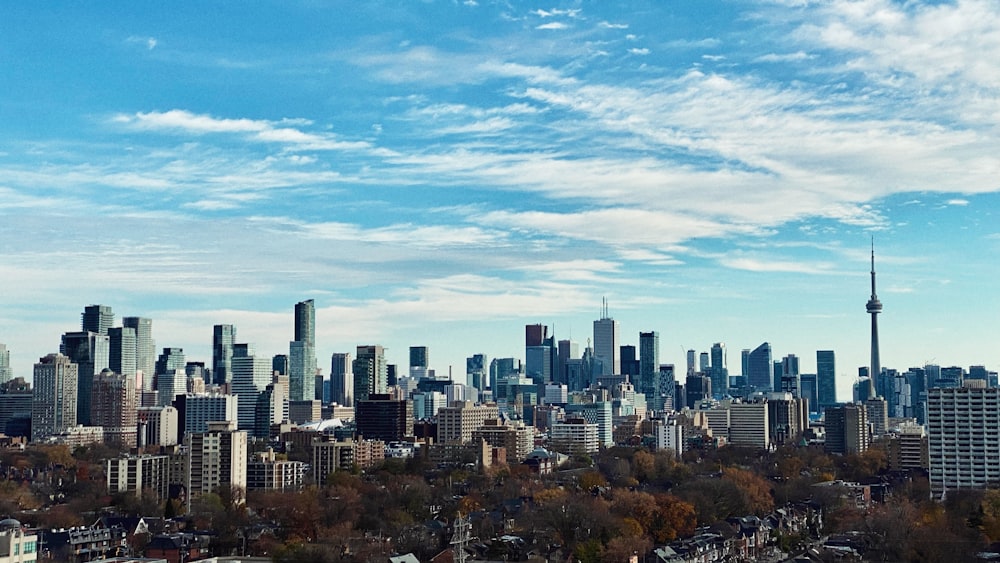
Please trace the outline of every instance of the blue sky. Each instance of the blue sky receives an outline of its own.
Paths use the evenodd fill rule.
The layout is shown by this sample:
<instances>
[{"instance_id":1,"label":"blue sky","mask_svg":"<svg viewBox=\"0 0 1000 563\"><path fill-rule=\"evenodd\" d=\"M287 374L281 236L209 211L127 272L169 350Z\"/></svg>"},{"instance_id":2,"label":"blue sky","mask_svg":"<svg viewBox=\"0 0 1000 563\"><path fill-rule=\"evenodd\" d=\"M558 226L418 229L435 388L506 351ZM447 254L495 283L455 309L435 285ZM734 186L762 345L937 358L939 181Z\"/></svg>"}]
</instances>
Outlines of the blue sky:
<instances>
[{"instance_id":1,"label":"blue sky","mask_svg":"<svg viewBox=\"0 0 1000 563\"><path fill-rule=\"evenodd\" d=\"M212 324L235 323L239 337L268 354L287 353L295 301L316 299L319 361L360 344L384 343L391 362L405 364L408 345L430 345L432 368L462 372L466 355L523 356L523 324L554 324L556 336L585 342L605 296L627 343L637 344L639 330L660 331L662 362L683 363L682 350L727 342L731 371L739 372L739 351L769 340L777 357L794 352L812 372L817 348L837 350L841 399L868 356L868 251L874 235L878 256L883 365L902 368L930 362L1000 368L997 339L1000 160L1000 5L992 1L928 2L778 0L770 2L328 2L324 1L139 5L128 2L9 4L0 9L0 319L17 375L28 375L36 358L56 349L62 332L77 329L84 304L110 304L118 315L153 316L157 346L183 346L190 359L209 360Z\"/></svg>"}]
</instances>

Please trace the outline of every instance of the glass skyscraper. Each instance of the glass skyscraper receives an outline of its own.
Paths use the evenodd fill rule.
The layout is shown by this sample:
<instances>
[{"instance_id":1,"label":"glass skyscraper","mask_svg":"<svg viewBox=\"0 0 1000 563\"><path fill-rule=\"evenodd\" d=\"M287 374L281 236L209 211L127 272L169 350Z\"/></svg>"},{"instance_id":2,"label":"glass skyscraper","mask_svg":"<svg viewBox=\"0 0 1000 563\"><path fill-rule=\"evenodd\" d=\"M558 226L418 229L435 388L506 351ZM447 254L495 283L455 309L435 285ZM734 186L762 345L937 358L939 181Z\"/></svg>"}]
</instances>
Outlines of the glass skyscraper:
<instances>
[{"instance_id":1,"label":"glass skyscraper","mask_svg":"<svg viewBox=\"0 0 1000 563\"><path fill-rule=\"evenodd\" d=\"M833 350L820 350L816 352L817 372L817 387L820 413L824 408L837 404L836 389L836 373L835 354Z\"/></svg>"}]
</instances>

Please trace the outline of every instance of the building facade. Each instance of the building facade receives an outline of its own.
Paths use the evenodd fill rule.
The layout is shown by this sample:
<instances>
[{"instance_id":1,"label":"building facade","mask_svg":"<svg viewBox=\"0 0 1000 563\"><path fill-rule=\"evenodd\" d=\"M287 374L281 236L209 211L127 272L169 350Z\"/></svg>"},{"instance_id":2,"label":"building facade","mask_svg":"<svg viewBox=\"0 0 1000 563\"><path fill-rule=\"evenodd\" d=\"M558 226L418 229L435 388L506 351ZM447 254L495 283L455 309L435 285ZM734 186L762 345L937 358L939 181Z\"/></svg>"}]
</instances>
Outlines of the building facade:
<instances>
[{"instance_id":1,"label":"building facade","mask_svg":"<svg viewBox=\"0 0 1000 563\"><path fill-rule=\"evenodd\" d=\"M77 400L78 366L70 361L68 357L61 354L50 354L42 358L34 366L34 389L31 414L32 426L31 432L33 442L64 432L75 425L77 421Z\"/></svg>"}]
</instances>

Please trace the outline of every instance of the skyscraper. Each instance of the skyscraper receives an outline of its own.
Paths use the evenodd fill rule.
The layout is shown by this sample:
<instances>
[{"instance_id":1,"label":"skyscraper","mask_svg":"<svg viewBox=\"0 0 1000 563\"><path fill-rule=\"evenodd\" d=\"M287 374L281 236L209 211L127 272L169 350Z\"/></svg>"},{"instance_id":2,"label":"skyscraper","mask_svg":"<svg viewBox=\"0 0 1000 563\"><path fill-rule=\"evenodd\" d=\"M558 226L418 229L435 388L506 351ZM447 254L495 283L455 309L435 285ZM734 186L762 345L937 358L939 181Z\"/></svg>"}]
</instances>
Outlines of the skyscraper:
<instances>
[{"instance_id":1,"label":"skyscraper","mask_svg":"<svg viewBox=\"0 0 1000 563\"><path fill-rule=\"evenodd\" d=\"M548 334L548 327L544 325L526 325L525 354L525 375L539 384L550 383L553 379L556 362L556 351L554 337Z\"/></svg>"},{"instance_id":2,"label":"skyscraper","mask_svg":"<svg viewBox=\"0 0 1000 563\"><path fill-rule=\"evenodd\" d=\"M693 375L696 371L696 352L693 348L686 351L686 367L687 375Z\"/></svg>"},{"instance_id":3,"label":"skyscraper","mask_svg":"<svg viewBox=\"0 0 1000 563\"><path fill-rule=\"evenodd\" d=\"M579 359L579 346L577 343L567 339L557 341L557 350L556 373L553 378L556 383L569 384L568 366L570 361Z\"/></svg>"},{"instance_id":4,"label":"skyscraper","mask_svg":"<svg viewBox=\"0 0 1000 563\"><path fill-rule=\"evenodd\" d=\"M61 354L50 354L42 358L33 366L34 386L31 415L32 423L31 433L33 442L64 431L77 423L77 386L78 366L71 362L69 358Z\"/></svg>"},{"instance_id":5,"label":"skyscraper","mask_svg":"<svg viewBox=\"0 0 1000 563\"><path fill-rule=\"evenodd\" d=\"M213 348L212 381L217 385L222 385L230 382L232 377L231 370L231 361L233 354L233 348L236 337L236 330L234 325L226 324L221 324L213 326Z\"/></svg>"},{"instance_id":6,"label":"skyscraper","mask_svg":"<svg viewBox=\"0 0 1000 563\"><path fill-rule=\"evenodd\" d=\"M717 396L721 396L725 394L729 388L729 378L728 369L726 363L726 349L724 343L714 343L711 349L711 360L710 375L712 382L713 394Z\"/></svg>"},{"instance_id":7,"label":"skyscraper","mask_svg":"<svg viewBox=\"0 0 1000 563\"><path fill-rule=\"evenodd\" d=\"M137 412L135 378L115 373L110 370L104 370L93 379L91 406L92 405L91 425L103 427L104 442L122 448L131 448L137 446Z\"/></svg>"},{"instance_id":8,"label":"skyscraper","mask_svg":"<svg viewBox=\"0 0 1000 563\"><path fill-rule=\"evenodd\" d=\"M353 406L354 382L352 357L350 353L333 353L331 360L330 385L331 387L331 400L336 403L343 406Z\"/></svg>"},{"instance_id":9,"label":"skyscraper","mask_svg":"<svg viewBox=\"0 0 1000 563\"><path fill-rule=\"evenodd\" d=\"M108 334L108 330L114 325L114 315L111 307L104 305L88 305L82 314L82 331L94 332L98 334L104 335Z\"/></svg>"},{"instance_id":10,"label":"skyscraper","mask_svg":"<svg viewBox=\"0 0 1000 563\"><path fill-rule=\"evenodd\" d=\"M295 339L290 343L289 354L289 380L290 400L295 401L313 400L315 395L315 377L317 364L315 352L315 314L314 301L310 299L296 304L294 309L295 319L294 335Z\"/></svg>"},{"instance_id":11,"label":"skyscraper","mask_svg":"<svg viewBox=\"0 0 1000 563\"><path fill-rule=\"evenodd\" d=\"M153 388L153 381L155 373L155 363L156 359L155 342L152 337L152 319L140 317L122 317L123 327L134 328L136 341L135 361L137 370L142 372L142 390L150 392Z\"/></svg>"},{"instance_id":12,"label":"skyscraper","mask_svg":"<svg viewBox=\"0 0 1000 563\"><path fill-rule=\"evenodd\" d=\"M781 377L780 381L781 385L778 391L790 392L797 398L802 398L802 390L800 378L799 359L793 354L789 354L783 358L781 363L782 367Z\"/></svg>"},{"instance_id":13,"label":"skyscraper","mask_svg":"<svg viewBox=\"0 0 1000 563\"><path fill-rule=\"evenodd\" d=\"M429 354L427 346L411 346L409 349L409 372L411 377L419 378L427 376L429 364L428 363Z\"/></svg>"},{"instance_id":14,"label":"skyscraper","mask_svg":"<svg viewBox=\"0 0 1000 563\"><path fill-rule=\"evenodd\" d=\"M128 327L113 327L108 330L108 334L110 343L109 362L109 368L116 373L135 378L137 373L136 354L136 338L135 329Z\"/></svg>"},{"instance_id":15,"label":"skyscraper","mask_svg":"<svg viewBox=\"0 0 1000 563\"><path fill-rule=\"evenodd\" d=\"M169 347L163 349L155 364L155 374L173 373L176 370L186 370L186 358L182 348L175 348Z\"/></svg>"},{"instance_id":16,"label":"skyscraper","mask_svg":"<svg viewBox=\"0 0 1000 563\"><path fill-rule=\"evenodd\" d=\"M94 376L110 366L110 338L106 333L102 335L95 332L84 331L63 334L59 352L66 356L78 366L77 424L90 425L90 408L92 383Z\"/></svg>"},{"instance_id":17,"label":"skyscraper","mask_svg":"<svg viewBox=\"0 0 1000 563\"><path fill-rule=\"evenodd\" d=\"M382 345L368 345L366 346L357 346L356 357L352 364L354 379L354 395L353 399L356 407L358 402L368 400L369 396L375 394L382 394L386 392L387 384L387 364Z\"/></svg>"},{"instance_id":18,"label":"skyscraper","mask_svg":"<svg viewBox=\"0 0 1000 563\"><path fill-rule=\"evenodd\" d=\"M833 350L821 350L816 352L817 362L817 371L818 411L822 412L826 407L835 405L837 403L836 392L836 375L835 354Z\"/></svg>"},{"instance_id":19,"label":"skyscraper","mask_svg":"<svg viewBox=\"0 0 1000 563\"><path fill-rule=\"evenodd\" d=\"M639 332L639 372L638 391L644 394L649 408L656 411L663 411L663 402L659 392L660 387L659 354L659 336L657 331Z\"/></svg>"},{"instance_id":20,"label":"skyscraper","mask_svg":"<svg viewBox=\"0 0 1000 563\"><path fill-rule=\"evenodd\" d=\"M619 341L619 323L613 319L609 317L606 299L603 303L602 318L593 322L594 341L593 345L595 357L601 365L601 375L615 375L621 373Z\"/></svg>"},{"instance_id":21,"label":"skyscraper","mask_svg":"<svg viewBox=\"0 0 1000 563\"><path fill-rule=\"evenodd\" d=\"M486 362L486 358L485 354L478 353L466 358L466 373L467 385L475 388L481 392L485 389L488 383L488 379Z\"/></svg>"},{"instance_id":22,"label":"skyscraper","mask_svg":"<svg viewBox=\"0 0 1000 563\"><path fill-rule=\"evenodd\" d=\"M874 245L872 241L871 260L871 296L866 305L866 310L871 315L871 377L875 379L881 372L878 332L877 315L882 312L882 303L877 299L876 288L876 277L875 268Z\"/></svg>"},{"instance_id":23,"label":"skyscraper","mask_svg":"<svg viewBox=\"0 0 1000 563\"><path fill-rule=\"evenodd\" d=\"M769 342L764 342L750 352L747 359L746 384L751 387L757 390L779 390L774 388L774 382L772 352Z\"/></svg>"},{"instance_id":24,"label":"skyscraper","mask_svg":"<svg viewBox=\"0 0 1000 563\"><path fill-rule=\"evenodd\" d=\"M10 354L5 345L0 342L0 384L1 384L13 379L13 371L10 365Z\"/></svg>"},{"instance_id":25,"label":"skyscraper","mask_svg":"<svg viewBox=\"0 0 1000 563\"><path fill-rule=\"evenodd\" d=\"M238 429L253 432L255 423L255 413L258 397L272 381L271 359L266 357L257 357L252 346L238 346L231 363L232 374L231 385L232 393L237 396L237 411Z\"/></svg>"}]
</instances>

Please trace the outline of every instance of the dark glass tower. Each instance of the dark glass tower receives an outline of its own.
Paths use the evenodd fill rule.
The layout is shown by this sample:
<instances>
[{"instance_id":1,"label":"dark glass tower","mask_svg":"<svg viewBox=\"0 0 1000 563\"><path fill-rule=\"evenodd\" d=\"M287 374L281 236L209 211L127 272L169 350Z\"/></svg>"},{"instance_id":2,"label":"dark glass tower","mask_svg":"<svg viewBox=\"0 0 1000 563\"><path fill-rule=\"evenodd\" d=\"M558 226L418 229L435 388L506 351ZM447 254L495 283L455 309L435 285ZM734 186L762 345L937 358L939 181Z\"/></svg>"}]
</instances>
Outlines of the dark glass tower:
<instances>
[{"instance_id":1,"label":"dark glass tower","mask_svg":"<svg viewBox=\"0 0 1000 563\"><path fill-rule=\"evenodd\" d=\"M817 385L819 408L820 413L825 407L836 405L836 378L835 355L833 350L820 350L816 352L817 372Z\"/></svg>"}]
</instances>

